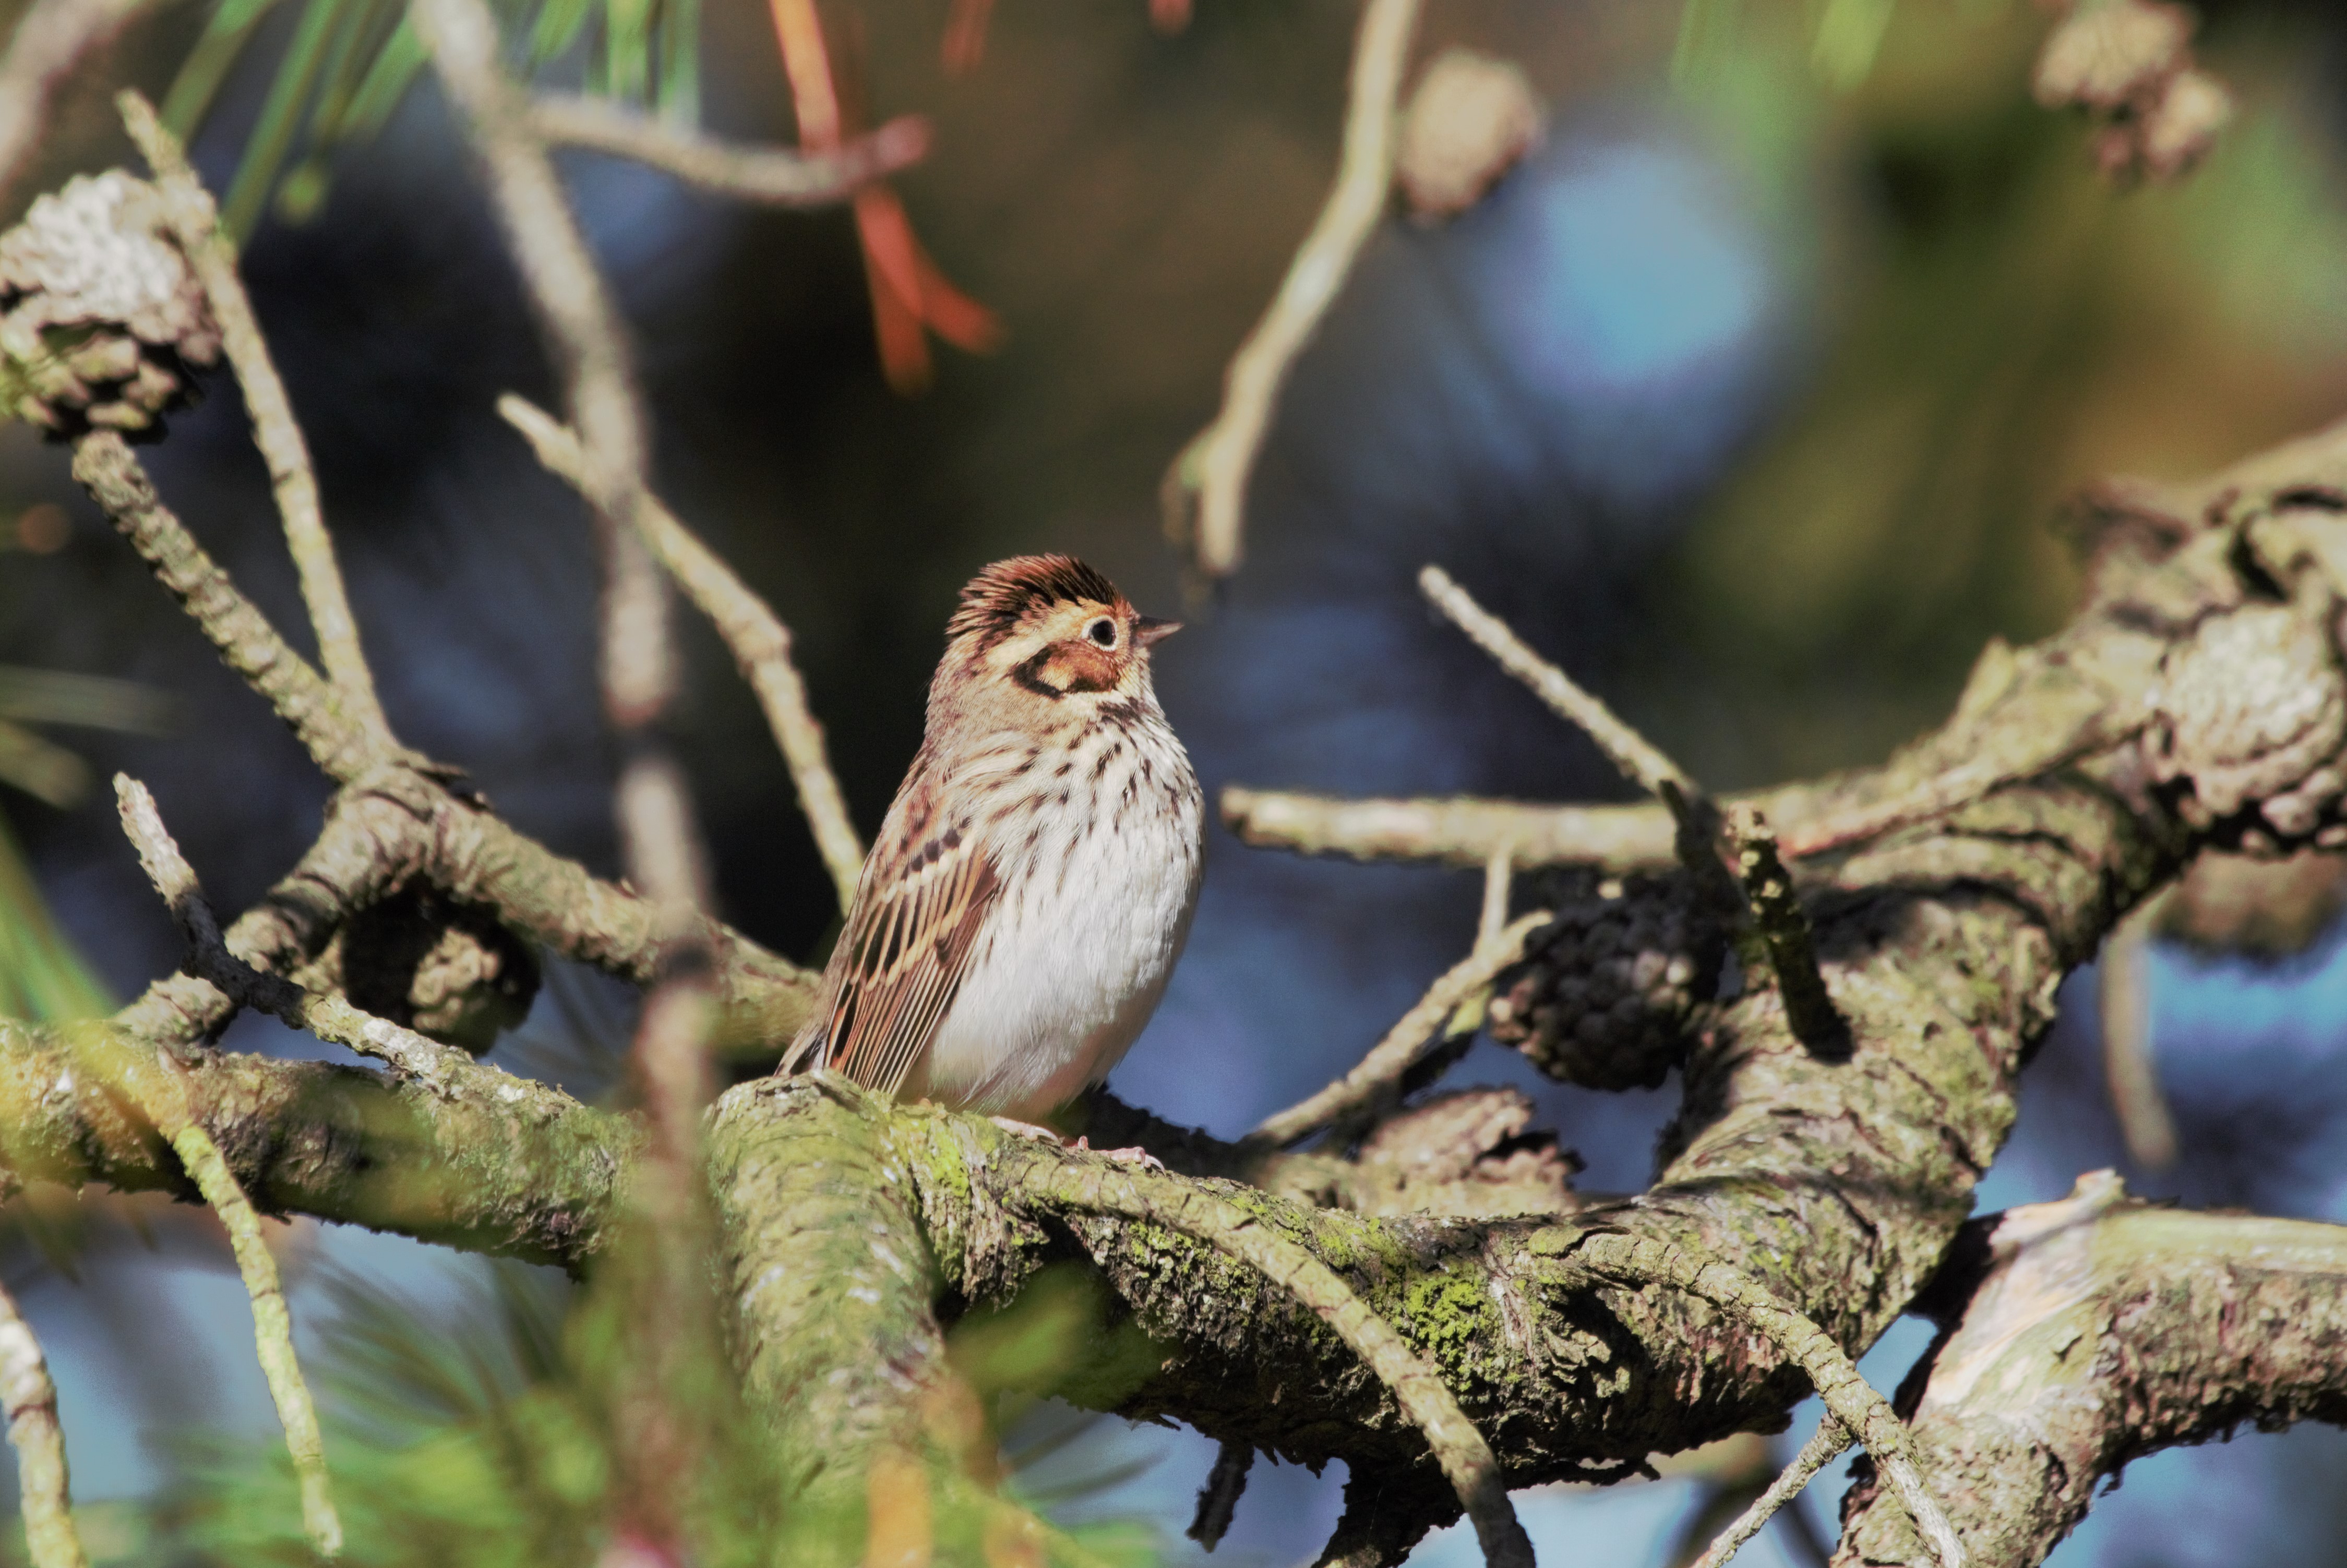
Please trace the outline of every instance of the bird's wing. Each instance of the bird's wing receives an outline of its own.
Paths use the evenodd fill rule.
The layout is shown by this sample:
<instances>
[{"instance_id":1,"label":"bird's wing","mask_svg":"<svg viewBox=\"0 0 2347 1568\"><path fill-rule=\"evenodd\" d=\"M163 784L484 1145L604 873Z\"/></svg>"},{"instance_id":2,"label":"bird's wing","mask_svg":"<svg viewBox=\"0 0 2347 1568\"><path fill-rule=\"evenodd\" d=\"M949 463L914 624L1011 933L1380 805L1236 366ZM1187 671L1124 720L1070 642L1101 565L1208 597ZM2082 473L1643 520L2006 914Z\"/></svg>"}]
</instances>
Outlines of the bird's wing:
<instances>
[{"instance_id":1,"label":"bird's wing","mask_svg":"<svg viewBox=\"0 0 2347 1568\"><path fill-rule=\"evenodd\" d=\"M935 1035L968 971L978 933L1000 889L993 860L978 837L927 813L915 812L911 819L928 816L920 831L906 835L900 852L875 861L875 873L859 891L835 962L824 1034L825 1064L869 1088L894 1095Z\"/></svg>"}]
</instances>

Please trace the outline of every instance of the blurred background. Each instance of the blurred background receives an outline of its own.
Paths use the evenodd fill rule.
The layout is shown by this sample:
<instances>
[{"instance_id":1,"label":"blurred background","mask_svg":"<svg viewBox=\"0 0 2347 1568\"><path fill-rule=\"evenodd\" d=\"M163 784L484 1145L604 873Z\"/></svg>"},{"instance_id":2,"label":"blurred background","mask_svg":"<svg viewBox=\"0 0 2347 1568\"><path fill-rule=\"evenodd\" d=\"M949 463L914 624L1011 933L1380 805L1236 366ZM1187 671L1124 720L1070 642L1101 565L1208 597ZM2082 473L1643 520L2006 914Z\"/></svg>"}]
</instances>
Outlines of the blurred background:
<instances>
[{"instance_id":1,"label":"blurred background","mask_svg":"<svg viewBox=\"0 0 2347 1568\"><path fill-rule=\"evenodd\" d=\"M1669 0L1433 0L1415 54L1461 43L1517 62L1549 107L1546 140L1482 202L1443 226L1385 221L1290 384L1255 480L1245 567L1157 657L1161 693L1207 785L1621 799L1603 760L1419 606L1413 574L1435 560L1717 789L1863 764L1942 718L1985 638L2042 636L2069 612L2076 579L2057 504L2099 474L2190 475L2347 412L2347 25L2318 0L2209 5L2198 47L2239 111L2202 168L2179 183L2119 189L2096 173L2086 122L2030 100L2046 13L2004 0L1899 0L1861 81L1814 63L1815 7L1702 4L1701 28ZM938 265L1002 324L991 353L938 350L931 385L905 396L883 375L852 221L729 205L632 164L566 154L571 189L634 326L658 427L657 488L787 619L858 826L876 826L918 740L923 695L957 587L988 560L1045 548L1083 554L1152 614L1182 613L1183 584L1156 510L1164 465L1215 409L1223 365L1269 296L1332 177L1356 5L1349 0L1206 0L1172 34L1137 0L1000 0L975 68L944 70L945 0L854 0L826 10L877 117L929 115L936 150L897 185ZM610 873L613 758L592 686L594 566L584 514L492 412L498 392L556 400L514 277L430 81L254 223L245 271L306 431L385 705L406 739L468 772L524 830ZM324 786L68 482L64 449L0 426L0 1012L53 1017L110 1007L177 962L178 942L93 782L121 768L146 779L220 905L248 904L310 843ZM2060 1196L2080 1171L2116 1164L2138 1192L2347 1222L2347 962L2326 869L2286 932L2209 922L2150 954L2154 1062L2178 1125L2172 1168L2131 1167L2104 1087L2092 975L2074 979L1982 1209ZM1194 936L1160 1013L1112 1084L1128 1100L1231 1135L1348 1065L1471 940L1477 878L1248 851L1215 830ZM0 1267L55 1358L78 1499L171 1502L232 1444L273 1433L241 1288L208 1215L34 1191L11 1207ZM2065 1567L2347 1562L2347 1439L2312 1428L2143 1461L2055 1560ZM755 707L712 636L686 626L692 676L673 728L713 847L723 916L786 955L819 952L833 897ZM302 619L265 482L233 390L220 381L147 457L168 500L282 626ZM320 1360L348 1354L353 1303L398 1301L413 1324L458 1336L483 1312L485 1268L411 1244L302 1221L279 1237ZM1214 1448L1195 1434L1108 1424L1030 1469L1066 1517L1118 1520L1172 1563ZM162 97L214 13L184 0L143 15L58 98L38 160L0 200L0 222L70 173L132 161L107 99L123 83ZM1699 1478L1522 1498L1544 1563L1665 1564L1706 1498ZM1640 1187L1674 1090L1606 1096L1547 1084L1487 1044L1453 1077L1522 1085L1586 1162L1585 1189ZM764 5L703 0L697 93L711 130L788 144L794 122ZM492 1060L598 1092L631 1029L628 993L563 967ZM1305 1560L1335 1521L1341 1475L1260 1464L1215 1563ZM229 188L303 8L266 6L192 148L213 188ZM1865 1363L1890 1388L1929 1336L1907 1321ZM248 1017L231 1046L302 1054L314 1043ZM1746 1560L1807 1563L1799 1532L1777 1525ZM1827 1540L1840 1486L1828 1475L1802 1502ZM1413 1561L1476 1562L1455 1534Z\"/></svg>"}]
</instances>

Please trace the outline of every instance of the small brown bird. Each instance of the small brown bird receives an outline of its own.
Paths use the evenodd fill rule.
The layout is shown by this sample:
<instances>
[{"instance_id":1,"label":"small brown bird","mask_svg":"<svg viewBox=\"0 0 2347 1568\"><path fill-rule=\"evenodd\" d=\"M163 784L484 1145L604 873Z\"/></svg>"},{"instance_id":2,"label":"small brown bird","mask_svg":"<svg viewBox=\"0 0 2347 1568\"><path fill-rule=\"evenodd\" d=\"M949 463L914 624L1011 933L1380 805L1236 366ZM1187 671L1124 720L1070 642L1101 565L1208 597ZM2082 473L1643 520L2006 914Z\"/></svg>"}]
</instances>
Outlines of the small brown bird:
<instances>
[{"instance_id":1,"label":"small brown bird","mask_svg":"<svg viewBox=\"0 0 2347 1568\"><path fill-rule=\"evenodd\" d=\"M925 738L866 861L846 922L825 971L819 1009L784 1059L784 1072L821 1063L876 1091L1030 1122L1047 1115L1108 1075L1153 1012L1191 924L1202 869L1203 802L1195 773L1154 697L1148 648L1179 625L1142 616L1098 571L1068 556L1043 554L989 565L964 588L928 696Z\"/></svg>"}]
</instances>

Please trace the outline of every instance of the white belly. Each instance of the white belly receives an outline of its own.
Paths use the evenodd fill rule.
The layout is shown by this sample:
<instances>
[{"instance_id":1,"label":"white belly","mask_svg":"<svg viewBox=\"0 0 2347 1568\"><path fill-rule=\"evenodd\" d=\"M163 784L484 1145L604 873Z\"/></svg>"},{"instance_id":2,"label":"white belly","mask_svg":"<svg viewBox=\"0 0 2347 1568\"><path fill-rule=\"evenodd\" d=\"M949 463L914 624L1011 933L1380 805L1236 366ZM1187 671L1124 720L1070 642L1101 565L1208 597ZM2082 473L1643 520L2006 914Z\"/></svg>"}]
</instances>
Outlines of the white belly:
<instances>
[{"instance_id":1,"label":"white belly","mask_svg":"<svg viewBox=\"0 0 2347 1568\"><path fill-rule=\"evenodd\" d=\"M1030 847L1015 839L996 855L1002 888L958 992L907 1091L979 1112L1035 1121L1107 1076L1152 1015L1185 938L1196 899L1202 859L1203 803L1186 759L1169 736L1167 751L1151 748L1152 775L1122 812L1115 809L1135 760L1130 749L1093 797L1103 804L1091 818L1064 817Z\"/></svg>"}]
</instances>

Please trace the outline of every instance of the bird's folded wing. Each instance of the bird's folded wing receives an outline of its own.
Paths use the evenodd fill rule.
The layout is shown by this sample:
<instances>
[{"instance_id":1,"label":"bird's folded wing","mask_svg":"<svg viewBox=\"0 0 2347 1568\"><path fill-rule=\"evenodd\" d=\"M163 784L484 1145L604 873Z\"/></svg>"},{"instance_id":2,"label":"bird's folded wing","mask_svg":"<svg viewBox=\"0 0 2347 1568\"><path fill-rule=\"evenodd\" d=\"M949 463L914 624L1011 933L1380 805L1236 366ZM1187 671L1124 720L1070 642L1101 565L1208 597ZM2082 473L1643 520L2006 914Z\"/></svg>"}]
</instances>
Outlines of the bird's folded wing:
<instances>
[{"instance_id":1,"label":"bird's folded wing","mask_svg":"<svg viewBox=\"0 0 2347 1568\"><path fill-rule=\"evenodd\" d=\"M992 860L976 840L946 830L899 862L912 869L884 891L867 888L841 939L846 966L833 987L825 1035L828 1065L865 1086L894 1095L937 1033L972 960L976 937L1000 888Z\"/></svg>"}]
</instances>

